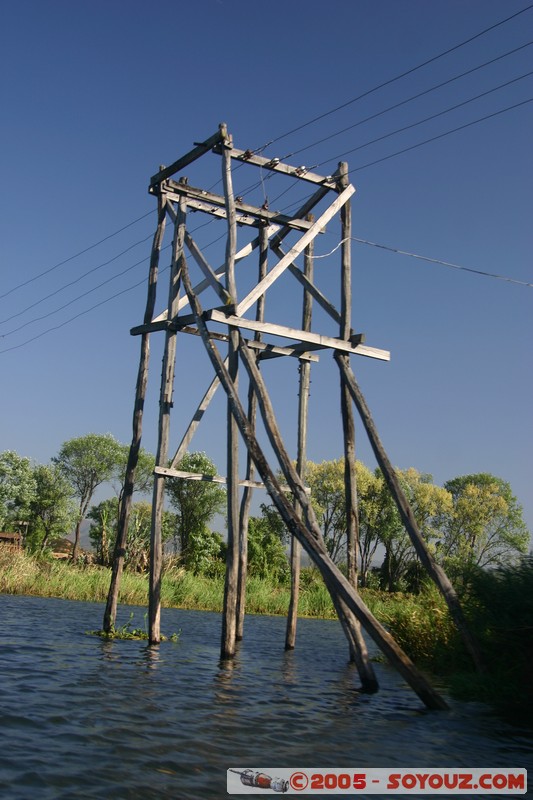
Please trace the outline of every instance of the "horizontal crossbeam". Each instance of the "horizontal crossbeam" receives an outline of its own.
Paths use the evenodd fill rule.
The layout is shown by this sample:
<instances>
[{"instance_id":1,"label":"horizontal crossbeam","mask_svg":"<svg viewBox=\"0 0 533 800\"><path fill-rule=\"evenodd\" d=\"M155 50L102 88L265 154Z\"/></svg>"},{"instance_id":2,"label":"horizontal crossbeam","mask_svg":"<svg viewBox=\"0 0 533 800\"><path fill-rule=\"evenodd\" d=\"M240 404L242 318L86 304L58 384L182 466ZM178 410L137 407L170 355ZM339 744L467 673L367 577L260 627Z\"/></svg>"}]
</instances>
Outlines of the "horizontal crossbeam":
<instances>
[{"instance_id":1,"label":"horizontal crossbeam","mask_svg":"<svg viewBox=\"0 0 533 800\"><path fill-rule=\"evenodd\" d=\"M169 322L162 320L135 327L130 330L130 335L139 335L161 331L172 330L197 336L200 334L197 329L189 326L189 323L193 321L193 315L187 315L186 317L178 318L173 322ZM260 352L262 357L277 356L290 356L306 361L315 362L319 362L319 357L302 351L296 347L288 347L278 346L253 340L246 339L247 346ZM211 333L212 338L221 341L227 342L229 339L228 335L215 332Z\"/></svg>"},{"instance_id":2,"label":"horizontal crossbeam","mask_svg":"<svg viewBox=\"0 0 533 800\"><path fill-rule=\"evenodd\" d=\"M203 313L203 319L227 324L230 326L259 332L309 343L320 347L386 361L390 361L390 352L358 343L354 344L350 341L267 322L259 322L223 312L217 309L213 309Z\"/></svg>"},{"instance_id":3,"label":"horizontal crossbeam","mask_svg":"<svg viewBox=\"0 0 533 800\"><path fill-rule=\"evenodd\" d=\"M202 474L155 466L154 473L166 477L173 477L185 480L216 483L217 484L227 484L227 478L223 476ZM247 487L257 489L266 489L264 483L248 480L240 480L238 486ZM286 485L281 485L282 491L290 492L290 488ZM310 494L310 488L306 487L306 493Z\"/></svg>"},{"instance_id":4,"label":"horizontal crossbeam","mask_svg":"<svg viewBox=\"0 0 533 800\"><path fill-rule=\"evenodd\" d=\"M293 218L284 214L248 204L236 199L235 204L235 210L243 214L252 216L266 223L276 223L296 230L305 231L312 227L312 223L304 219ZM225 208L226 201L224 197L202 189L191 186L186 183L179 183L169 179L160 189L170 196L174 195L178 198L185 196L189 202L189 198L221 208Z\"/></svg>"},{"instance_id":5,"label":"horizontal crossbeam","mask_svg":"<svg viewBox=\"0 0 533 800\"><path fill-rule=\"evenodd\" d=\"M150 182L150 191L164 180L180 171L206 153L223 140L222 132L219 129L217 132L202 143L198 143L194 149L190 151L172 164L151 177Z\"/></svg>"},{"instance_id":6,"label":"horizontal crossbeam","mask_svg":"<svg viewBox=\"0 0 533 800\"><path fill-rule=\"evenodd\" d=\"M305 181L324 186L331 189L336 189L336 181L330 176L326 177L307 171L305 167L296 167L280 162L280 160L275 158L271 159L256 155L248 150L244 151L237 148L233 148L230 153L231 158L236 159L242 162L275 172L284 174ZM221 152L221 148L215 145L214 152Z\"/></svg>"}]
</instances>

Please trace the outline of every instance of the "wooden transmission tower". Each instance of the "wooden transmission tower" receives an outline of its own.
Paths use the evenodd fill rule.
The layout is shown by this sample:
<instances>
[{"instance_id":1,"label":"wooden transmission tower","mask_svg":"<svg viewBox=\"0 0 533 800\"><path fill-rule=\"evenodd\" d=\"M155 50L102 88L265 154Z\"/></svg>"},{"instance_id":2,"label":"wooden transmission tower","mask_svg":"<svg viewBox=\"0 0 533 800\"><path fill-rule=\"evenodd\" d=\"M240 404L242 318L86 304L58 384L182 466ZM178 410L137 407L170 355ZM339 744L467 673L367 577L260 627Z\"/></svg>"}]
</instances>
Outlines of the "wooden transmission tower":
<instances>
[{"instance_id":1,"label":"wooden transmission tower","mask_svg":"<svg viewBox=\"0 0 533 800\"><path fill-rule=\"evenodd\" d=\"M115 623L118 591L123 565L135 469L140 447L148 371L150 333L164 331L165 339L159 407L158 441L153 493L149 609L149 637L152 644L160 642L160 600L162 557L161 532L165 481L168 476L189 480L213 480L227 483L228 540L222 633L222 658L231 658L243 633L244 601L247 559L247 532L251 493L256 488L266 489L292 536L292 589L285 647L294 648L299 574L299 548L301 544L321 572L349 642L351 658L356 663L364 690L376 691L377 683L361 631L362 626L429 708L446 708L443 700L364 604L357 590L357 508L353 403L357 407L375 454L418 555L443 593L472 657L479 664L476 647L467 630L461 608L451 584L428 550L381 442L350 365L350 355L389 360L389 352L365 345L363 334L355 334L351 327L351 198L355 191L344 162L332 176L323 176L235 147L223 123L215 134L151 178L149 190L158 201L158 221L152 248L144 323L131 331L142 339L134 412L132 439L104 627L108 632ZM339 369L341 409L344 439L348 576L344 576L329 556L304 483L310 366L319 359L318 352L332 352ZM201 337L215 373L174 455L170 457L169 438L178 333ZM227 394L227 478L186 473L177 468L218 386ZM312 192L293 217L245 203L233 191L232 166L234 162L251 170L257 168L289 177ZM297 463L294 467L281 435L260 366L263 359L296 358L300 369ZM340 216L340 303L339 308L313 283L314 240L335 216ZM281 275L288 272L303 286L302 324L299 330L265 320L265 295ZM226 219L227 234L224 264L213 270L187 228L188 210ZM223 195L191 186L185 178L173 179L189 165L211 151L221 159ZM154 315L160 251L167 219L174 228L169 286L164 312ZM240 296L236 267L258 253L258 278L253 288ZM316 302L334 322L339 335L329 336L311 331L311 303ZM270 466L255 432L258 412L279 465ZM238 251L237 226L257 228L257 236ZM213 289L221 303L205 310L198 299L206 288ZM238 459L239 435L248 452L245 479L239 478ZM243 366L249 382L246 409L240 397L238 381ZM185 250L203 276L194 286ZM332 201L315 219L311 213L327 196ZM283 242L294 231L300 238L285 252ZM273 253L277 262L268 269L268 253ZM302 254L304 258L303 271L294 261ZM221 344L227 351L225 357L218 351ZM280 484L278 467L283 475L284 485ZM239 504L240 486L245 488ZM246 315L255 306L255 316Z\"/></svg>"}]
</instances>

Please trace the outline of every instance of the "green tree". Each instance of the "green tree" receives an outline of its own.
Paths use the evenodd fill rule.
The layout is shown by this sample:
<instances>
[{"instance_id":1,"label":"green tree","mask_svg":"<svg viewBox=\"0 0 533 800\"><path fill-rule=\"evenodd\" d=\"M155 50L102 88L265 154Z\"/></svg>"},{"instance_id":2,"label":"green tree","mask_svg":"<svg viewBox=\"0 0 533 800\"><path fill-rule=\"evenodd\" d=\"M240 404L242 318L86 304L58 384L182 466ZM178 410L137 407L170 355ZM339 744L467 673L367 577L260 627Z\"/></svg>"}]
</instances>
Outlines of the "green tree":
<instances>
[{"instance_id":1,"label":"green tree","mask_svg":"<svg viewBox=\"0 0 533 800\"><path fill-rule=\"evenodd\" d=\"M89 531L89 538L95 552L97 563L103 566L110 566L117 533L118 512L118 498L113 497L104 500L98 504L91 507L87 514L87 518L91 520Z\"/></svg>"},{"instance_id":2,"label":"green tree","mask_svg":"<svg viewBox=\"0 0 533 800\"><path fill-rule=\"evenodd\" d=\"M79 500L78 516L75 532L75 539L71 557L74 562L78 556L79 548L81 524L86 515L96 488L103 483L111 480L117 472L123 455L122 446L111 434L87 434L87 435L66 441L62 446L57 457L51 460L57 465L64 476L73 485L75 495Z\"/></svg>"},{"instance_id":3,"label":"green tree","mask_svg":"<svg viewBox=\"0 0 533 800\"><path fill-rule=\"evenodd\" d=\"M92 521L89 532L89 536L96 555L97 562L103 566L111 566L117 533L118 525L118 498L114 497L107 499L92 507L86 516ZM140 501L133 504L131 509L125 560L125 564L129 569L142 572L148 568L149 559L152 505L146 501ZM175 515L167 511L163 515L162 537L164 542L168 541L172 536L176 524Z\"/></svg>"},{"instance_id":4,"label":"green tree","mask_svg":"<svg viewBox=\"0 0 533 800\"><path fill-rule=\"evenodd\" d=\"M306 481L311 490L311 499L315 513L323 535L325 544L332 559L337 563L345 561L346 555L346 519L344 473L344 458L335 460L325 461L317 464L308 460L306 468Z\"/></svg>"},{"instance_id":5,"label":"green tree","mask_svg":"<svg viewBox=\"0 0 533 800\"><path fill-rule=\"evenodd\" d=\"M153 483L153 478L155 463L155 456L141 447L139 451L137 466L135 472L134 492L146 493L151 490ZM127 464L130 449L129 445L124 445L120 444L120 455L112 482L119 501L118 510L122 501L126 474Z\"/></svg>"},{"instance_id":6,"label":"green tree","mask_svg":"<svg viewBox=\"0 0 533 800\"><path fill-rule=\"evenodd\" d=\"M399 589L406 575L409 571L417 583L421 576L418 566L418 560L410 539L403 525L395 503L379 471L375 471L384 483L380 501L382 508L382 529L380 533L380 539L385 548L385 556L381 569L383 586L391 592ZM435 552L436 541L440 539L442 534L440 528L442 521L452 510L452 498L447 489L433 484L431 475L421 473L413 467L405 470L396 470L399 481L408 500L421 533L430 549Z\"/></svg>"},{"instance_id":7,"label":"green tree","mask_svg":"<svg viewBox=\"0 0 533 800\"><path fill-rule=\"evenodd\" d=\"M381 541L381 536L389 511L388 506L383 504L384 482L382 475L378 471L373 472L361 462L356 461L356 473L358 504L359 532L359 580L362 587L368 585L368 578L373 560Z\"/></svg>"},{"instance_id":8,"label":"green tree","mask_svg":"<svg viewBox=\"0 0 533 800\"><path fill-rule=\"evenodd\" d=\"M522 509L512 491L509 483L488 473L480 473L455 478L446 483L445 487L452 497L453 511L442 519L443 536L438 550L440 559L452 575L465 576L474 566L479 568L517 563L521 555L527 552L530 536L523 519Z\"/></svg>"},{"instance_id":9,"label":"green tree","mask_svg":"<svg viewBox=\"0 0 533 800\"><path fill-rule=\"evenodd\" d=\"M29 504L29 523L26 544L30 550L43 550L59 538L68 535L76 521L76 506L73 500L73 488L55 464L49 465L37 465L32 472L35 483L35 492Z\"/></svg>"},{"instance_id":10,"label":"green tree","mask_svg":"<svg viewBox=\"0 0 533 800\"><path fill-rule=\"evenodd\" d=\"M272 578L277 581L288 576L289 564L286 552L282 542L282 538L284 527L282 522L281 529L275 517L273 527L271 515L263 513L262 517L250 517L248 527L248 571L250 575L262 578ZM268 512L269 506L262 506Z\"/></svg>"},{"instance_id":11,"label":"green tree","mask_svg":"<svg viewBox=\"0 0 533 800\"><path fill-rule=\"evenodd\" d=\"M30 459L20 456L14 451L4 451L0 456L0 527L6 527L10 526L18 529L21 523L25 523L29 521L30 504L35 494L35 480Z\"/></svg>"},{"instance_id":12,"label":"green tree","mask_svg":"<svg viewBox=\"0 0 533 800\"><path fill-rule=\"evenodd\" d=\"M217 483L206 481L189 480L172 477L167 479L165 487L171 503L176 512L176 527L174 537L175 551L180 553L185 567L192 569L197 568L198 560L198 551L205 547L208 524L216 514L225 511L226 491ZM217 474L216 466L205 453L198 452L184 455L177 468L182 471L212 476Z\"/></svg>"}]
</instances>

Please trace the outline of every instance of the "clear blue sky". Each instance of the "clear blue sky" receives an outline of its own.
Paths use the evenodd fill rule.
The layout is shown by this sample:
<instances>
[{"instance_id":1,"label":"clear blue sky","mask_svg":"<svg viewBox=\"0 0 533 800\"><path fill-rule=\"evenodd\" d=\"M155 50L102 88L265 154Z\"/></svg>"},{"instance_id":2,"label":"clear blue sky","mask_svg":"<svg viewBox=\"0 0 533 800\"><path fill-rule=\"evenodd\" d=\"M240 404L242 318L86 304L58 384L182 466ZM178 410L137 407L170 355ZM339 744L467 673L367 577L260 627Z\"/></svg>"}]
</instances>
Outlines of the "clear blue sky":
<instances>
[{"instance_id":1,"label":"clear blue sky","mask_svg":"<svg viewBox=\"0 0 533 800\"><path fill-rule=\"evenodd\" d=\"M0 4L2 106L0 252L2 275L0 298L1 450L11 449L45 463L66 439L89 432L109 432L129 442L139 343L128 330L142 321L154 201L147 193L148 178L226 121L238 147L254 149L440 54L527 6L527 2L484 0L344 0L258 3L218 0L182 2L22 0ZM355 187L354 236L380 244L532 283L531 250L532 104L527 104L376 164L369 163L533 97L531 46L333 138L325 137L533 40L533 8L442 58L267 147L264 153L329 174L346 150ZM430 472L438 484L459 475L487 470L511 482L533 529L532 464L532 288L416 260L354 242L353 327L366 333L368 344L391 350L391 364L354 358L352 362L394 465ZM336 367L327 353L313 371L309 457L316 460L338 457L342 453ZM210 366L198 340L179 340L180 359L172 431L174 444L210 377ZM298 364L278 361L264 366L286 437L294 451ZM304 196L298 187L275 199L287 186L280 177L248 191L260 174L249 167L235 174L236 191L257 204L267 194L272 208L291 208ZM207 450L224 474L224 403L219 396L193 447ZM288 276L270 302L266 318L299 326L299 290ZM160 338L154 344L144 445L155 450ZM214 222L194 234L214 266L221 264L223 222ZM220 159L210 154L190 171L190 183L206 187L220 179ZM336 256L316 262L317 282L336 301ZM364 147L367 143L511 81L515 82L423 124ZM93 249L38 278L40 274L145 214L149 215ZM333 225L316 243L316 253L328 253L339 242L338 229ZM358 457L374 465L363 433L358 434ZM85 314L90 307L139 282L139 286ZM334 335L330 323L317 313L315 329ZM207 221L196 213L191 230ZM288 155L322 139L302 154Z\"/></svg>"}]
</instances>

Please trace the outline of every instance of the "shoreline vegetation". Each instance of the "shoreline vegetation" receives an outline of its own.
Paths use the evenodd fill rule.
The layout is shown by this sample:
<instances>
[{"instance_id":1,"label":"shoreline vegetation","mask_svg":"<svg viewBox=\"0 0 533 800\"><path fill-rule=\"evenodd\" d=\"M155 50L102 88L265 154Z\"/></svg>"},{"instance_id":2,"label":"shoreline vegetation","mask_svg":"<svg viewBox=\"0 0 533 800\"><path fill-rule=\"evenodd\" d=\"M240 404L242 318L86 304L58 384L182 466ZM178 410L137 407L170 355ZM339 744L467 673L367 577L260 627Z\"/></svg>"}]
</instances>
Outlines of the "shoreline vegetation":
<instances>
[{"instance_id":1,"label":"shoreline vegetation","mask_svg":"<svg viewBox=\"0 0 533 800\"><path fill-rule=\"evenodd\" d=\"M533 708L533 690L528 676L533 654L531 619L533 615L533 559L525 559L521 567L487 576L463 602L471 625L484 651L488 672L481 677L474 672L451 620L445 602L434 586L427 586L419 595L361 588L363 599L377 619L386 627L417 665L445 682L452 694L458 699L485 701L513 721L530 721ZM0 549L0 593L60 598L79 601L106 602L111 571L107 568L93 565L78 565L34 555L7 546ZM224 576L211 577L196 575L180 567L170 566L163 575L161 603L165 607L221 612ZM247 582L247 614L287 615L290 591L288 584L250 576ZM314 568L303 568L298 616L310 618L335 619L336 615L327 590ZM119 600L120 605L147 607L148 575L124 571Z\"/></svg>"}]
</instances>

